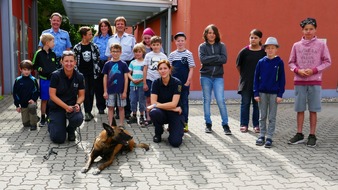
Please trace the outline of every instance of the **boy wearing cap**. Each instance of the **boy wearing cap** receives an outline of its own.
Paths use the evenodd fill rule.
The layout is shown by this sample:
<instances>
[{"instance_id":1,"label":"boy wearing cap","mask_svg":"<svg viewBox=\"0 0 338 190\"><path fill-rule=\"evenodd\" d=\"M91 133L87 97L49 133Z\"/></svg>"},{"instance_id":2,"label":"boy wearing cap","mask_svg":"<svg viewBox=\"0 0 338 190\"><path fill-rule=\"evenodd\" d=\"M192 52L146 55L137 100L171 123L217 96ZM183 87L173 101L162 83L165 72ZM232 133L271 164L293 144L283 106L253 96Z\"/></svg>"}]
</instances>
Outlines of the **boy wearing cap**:
<instances>
[{"instance_id":1,"label":"boy wearing cap","mask_svg":"<svg viewBox=\"0 0 338 190\"><path fill-rule=\"evenodd\" d=\"M265 148L270 148L272 145L272 138L275 130L275 126L277 109L277 105L282 102L282 97L285 90L285 79L284 64L281 58L276 54L279 47L277 39L273 37L269 37L263 46L267 55L258 61L255 71L254 80L254 99L259 103L260 115L260 133L259 137L256 141L256 145L260 146L265 145ZM266 122L268 116L269 123L268 128ZM266 134L267 134L267 138L265 139Z\"/></svg>"},{"instance_id":2,"label":"boy wearing cap","mask_svg":"<svg viewBox=\"0 0 338 190\"><path fill-rule=\"evenodd\" d=\"M297 134L289 140L288 144L298 144L304 142L304 136L302 132L304 119L304 113L307 106L310 113L310 133L308 137L307 146L312 147L316 147L316 136L315 136L317 120L317 112L321 112L321 92L322 72L331 65L331 60L329 51L326 43L320 40L315 36L317 25L315 18L308 18L299 23L302 28L303 36L301 40L293 45L290 55L289 62L289 66L291 70L295 74L294 78L295 92L295 102L294 107L297 114Z\"/></svg>"},{"instance_id":3,"label":"boy wearing cap","mask_svg":"<svg viewBox=\"0 0 338 190\"><path fill-rule=\"evenodd\" d=\"M174 37L175 43L177 47L176 51L171 52L168 58L169 62L173 66L172 75L173 76L179 79L182 83L183 84L180 98L182 109L182 113L185 119L185 125L184 132L188 132L188 121L189 107L188 100L190 85L195 65L192 53L188 50L185 48L186 40L186 35L182 32L178 32Z\"/></svg>"}]
</instances>

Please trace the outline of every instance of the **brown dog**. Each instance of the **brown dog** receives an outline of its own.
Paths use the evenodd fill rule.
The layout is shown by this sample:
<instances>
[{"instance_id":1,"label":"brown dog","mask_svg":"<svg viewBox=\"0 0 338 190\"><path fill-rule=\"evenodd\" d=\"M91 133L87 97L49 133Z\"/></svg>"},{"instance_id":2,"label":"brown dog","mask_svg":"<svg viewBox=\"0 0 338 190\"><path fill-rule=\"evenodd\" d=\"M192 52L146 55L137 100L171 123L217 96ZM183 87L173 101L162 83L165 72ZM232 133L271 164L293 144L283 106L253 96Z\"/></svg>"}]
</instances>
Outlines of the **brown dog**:
<instances>
[{"instance_id":1,"label":"brown dog","mask_svg":"<svg viewBox=\"0 0 338 190\"><path fill-rule=\"evenodd\" d=\"M142 143L136 144L130 135L128 131L120 127L117 127L116 124L115 119L113 119L113 126L109 126L108 124L103 123L104 130L101 131L99 135L95 140L88 160L85 166L81 170L82 173L86 173L89 169L91 165L98 156L102 156L102 159L107 160L103 164L99 165L97 169L92 173L95 175L99 174L102 170L111 165L117 153L124 151L122 150L132 151L136 147L144 148L147 152L149 149L149 145Z\"/></svg>"}]
</instances>

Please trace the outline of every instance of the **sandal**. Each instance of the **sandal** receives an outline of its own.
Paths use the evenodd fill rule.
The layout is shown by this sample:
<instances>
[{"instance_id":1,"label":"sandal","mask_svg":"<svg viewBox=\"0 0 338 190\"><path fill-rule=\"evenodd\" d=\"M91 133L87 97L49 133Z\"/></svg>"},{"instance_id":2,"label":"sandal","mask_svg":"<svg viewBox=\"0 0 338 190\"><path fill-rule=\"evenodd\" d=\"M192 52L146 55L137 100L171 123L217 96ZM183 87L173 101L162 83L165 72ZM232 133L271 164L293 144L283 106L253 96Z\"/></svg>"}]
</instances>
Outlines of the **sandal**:
<instances>
[{"instance_id":1,"label":"sandal","mask_svg":"<svg viewBox=\"0 0 338 190\"><path fill-rule=\"evenodd\" d=\"M240 129L241 132L244 133L248 132L248 127L245 126L241 126Z\"/></svg>"},{"instance_id":2,"label":"sandal","mask_svg":"<svg viewBox=\"0 0 338 190\"><path fill-rule=\"evenodd\" d=\"M257 125L255 128L254 126L254 132L256 133L260 133L260 129Z\"/></svg>"}]
</instances>

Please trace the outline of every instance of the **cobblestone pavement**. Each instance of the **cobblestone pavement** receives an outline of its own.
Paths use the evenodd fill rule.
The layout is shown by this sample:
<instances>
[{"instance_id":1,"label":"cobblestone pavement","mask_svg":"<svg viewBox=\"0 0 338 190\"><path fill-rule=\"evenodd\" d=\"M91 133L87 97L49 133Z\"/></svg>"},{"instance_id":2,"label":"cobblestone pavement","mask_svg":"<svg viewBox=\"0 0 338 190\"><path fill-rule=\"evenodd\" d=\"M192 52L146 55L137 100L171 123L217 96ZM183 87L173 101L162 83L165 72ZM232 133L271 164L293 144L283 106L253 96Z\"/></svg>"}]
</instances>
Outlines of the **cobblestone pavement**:
<instances>
[{"instance_id":1,"label":"cobblestone pavement","mask_svg":"<svg viewBox=\"0 0 338 190\"><path fill-rule=\"evenodd\" d=\"M134 136L136 142L150 143L150 149L147 153L141 149L119 155L112 165L96 176L92 174L93 168L86 174L82 174L80 170L84 165L95 137L102 129L101 122L107 122L107 115L98 115L95 108L94 112L95 120L81 125L82 142L74 147L63 149L55 149L58 155L53 155L46 161L43 157L51 147L63 147L76 144L74 142L57 145L50 142L46 126L31 132L28 128L23 128L20 119L20 114L16 113L11 96L6 96L0 103L0 189L82 189L110 189L135 190L150 189L154 190L167 189L251 189L330 189L334 190L338 189L338 103L323 103L322 112L318 114L317 147L311 148L301 145L288 145L286 141L296 133L295 114L292 104L279 104L273 147L269 149L255 145L257 134L253 133L251 127L249 133L240 133L239 128L239 104L228 104L229 124L234 135L228 137L223 133L217 106L212 104L213 134L204 133L203 105L190 105L189 133L185 134L183 144L178 148L173 148L168 145L167 139L168 133L163 134L163 141L157 145L151 141L155 131L153 127L141 128L135 125L126 127ZM307 137L309 131L308 114L306 114L304 135Z\"/></svg>"}]
</instances>

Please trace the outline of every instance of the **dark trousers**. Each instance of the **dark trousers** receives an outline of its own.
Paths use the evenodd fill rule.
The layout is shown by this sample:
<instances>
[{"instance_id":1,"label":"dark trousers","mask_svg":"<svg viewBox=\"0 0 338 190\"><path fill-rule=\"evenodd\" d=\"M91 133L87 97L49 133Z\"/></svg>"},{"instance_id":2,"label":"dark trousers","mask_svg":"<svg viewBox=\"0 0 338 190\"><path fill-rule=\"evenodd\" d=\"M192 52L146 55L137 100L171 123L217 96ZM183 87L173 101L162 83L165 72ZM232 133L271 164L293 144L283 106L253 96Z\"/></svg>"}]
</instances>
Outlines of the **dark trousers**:
<instances>
[{"instance_id":1,"label":"dark trousers","mask_svg":"<svg viewBox=\"0 0 338 190\"><path fill-rule=\"evenodd\" d=\"M105 110L106 106L106 102L103 96L104 89L103 88L103 76L101 73L97 78L96 80L95 78L95 85L94 89L95 89L96 106L98 110Z\"/></svg>"},{"instance_id":2,"label":"dark trousers","mask_svg":"<svg viewBox=\"0 0 338 190\"><path fill-rule=\"evenodd\" d=\"M50 121L48 125L48 130L50 134L50 138L52 142L60 144L65 142L67 132L74 132L78 126L79 127L83 122L83 115L81 111L79 112L75 112L68 114L69 113L66 114L65 110L64 110L58 109L60 110L50 110L50 112L49 117ZM66 122L67 118L69 122L68 126L66 126Z\"/></svg>"},{"instance_id":3,"label":"dark trousers","mask_svg":"<svg viewBox=\"0 0 338 190\"><path fill-rule=\"evenodd\" d=\"M180 98L182 111L182 116L183 114L185 123L188 123L189 107L189 101L188 99L190 86L188 86L182 85L182 89Z\"/></svg>"},{"instance_id":4,"label":"dark trousers","mask_svg":"<svg viewBox=\"0 0 338 190\"><path fill-rule=\"evenodd\" d=\"M91 113L93 107L94 93L94 76L90 75L85 75L85 96L84 105L85 113Z\"/></svg>"},{"instance_id":5,"label":"dark trousers","mask_svg":"<svg viewBox=\"0 0 338 190\"><path fill-rule=\"evenodd\" d=\"M182 138L184 134L184 116L179 114L178 112L168 111L156 108L154 108L149 112L152 121L155 127L155 136L156 136L160 137L163 133L164 132L163 125L165 124L169 124L169 135L168 140L170 144L174 147L179 147L182 143Z\"/></svg>"}]
</instances>

